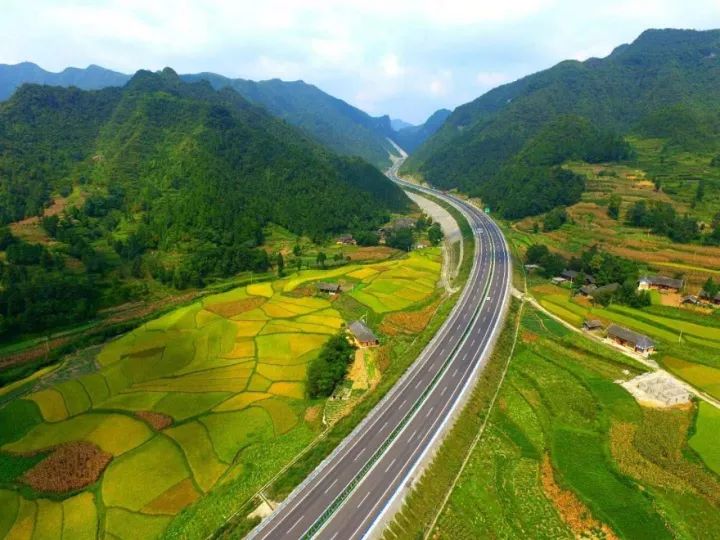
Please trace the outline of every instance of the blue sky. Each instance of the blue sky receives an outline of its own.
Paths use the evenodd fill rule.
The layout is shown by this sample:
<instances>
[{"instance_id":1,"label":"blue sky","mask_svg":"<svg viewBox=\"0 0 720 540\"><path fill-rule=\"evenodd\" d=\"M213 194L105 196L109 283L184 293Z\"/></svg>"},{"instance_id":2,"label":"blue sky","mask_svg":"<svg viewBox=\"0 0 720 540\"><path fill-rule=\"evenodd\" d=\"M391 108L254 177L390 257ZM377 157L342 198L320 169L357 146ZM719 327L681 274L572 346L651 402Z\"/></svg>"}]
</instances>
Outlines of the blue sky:
<instances>
[{"instance_id":1,"label":"blue sky","mask_svg":"<svg viewBox=\"0 0 720 540\"><path fill-rule=\"evenodd\" d=\"M646 28L668 27L706 29L720 26L720 0L606 0L602 1L532 0L461 1L451 0L343 0L3 0L0 28L0 64L29 60L55 72L67 66L84 67L92 63L124 72L170 66L180 73L211 71L232 77L302 79L369 112L419 122L440 107L454 108L498 85L548 67L566 58L583 60L592 56L606 56L618 44L630 42Z\"/></svg>"}]
</instances>

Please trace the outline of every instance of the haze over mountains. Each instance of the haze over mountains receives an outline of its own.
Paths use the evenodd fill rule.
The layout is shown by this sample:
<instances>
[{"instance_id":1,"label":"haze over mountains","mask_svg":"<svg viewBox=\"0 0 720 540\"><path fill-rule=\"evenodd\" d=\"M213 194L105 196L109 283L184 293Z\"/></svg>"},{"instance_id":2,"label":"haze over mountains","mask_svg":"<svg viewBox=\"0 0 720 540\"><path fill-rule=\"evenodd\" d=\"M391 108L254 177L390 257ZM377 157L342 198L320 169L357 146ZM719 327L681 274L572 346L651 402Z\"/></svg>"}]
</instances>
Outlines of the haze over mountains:
<instances>
[{"instance_id":1,"label":"haze over mountains","mask_svg":"<svg viewBox=\"0 0 720 540\"><path fill-rule=\"evenodd\" d=\"M437 120L446 116L444 111L439 111L424 126L412 126L404 122L396 130L388 116L373 117L353 106L324 92L316 87L301 81L284 81L277 79L257 82L243 79L232 79L213 73L199 73L179 76L185 81L208 80L215 89L230 87L251 102L265 108L272 114L302 129L317 141L342 155L357 155L381 169L390 165L388 154L396 154L395 148L386 138L392 138L402 146L406 144L416 147L441 125ZM51 73L34 64L27 62L15 65L0 65L0 100L8 99L19 86L25 83L43 84L92 90L113 86L124 86L132 77L93 65L85 69L68 68L60 73Z\"/></svg>"},{"instance_id":2,"label":"haze over mountains","mask_svg":"<svg viewBox=\"0 0 720 540\"><path fill-rule=\"evenodd\" d=\"M583 189L583 180L560 170L558 166L568 159L611 160L623 157L626 151L617 136L630 134L667 139L668 151L682 147L717 149L720 136L720 31L647 30L631 44L619 46L605 59L592 58L584 62L567 60L549 69L499 87L454 111L440 130L410 157L404 168L405 173L413 173L436 185L447 188L454 187L482 197L505 216L516 217L543 212L557 205L576 203Z\"/></svg>"}]
</instances>

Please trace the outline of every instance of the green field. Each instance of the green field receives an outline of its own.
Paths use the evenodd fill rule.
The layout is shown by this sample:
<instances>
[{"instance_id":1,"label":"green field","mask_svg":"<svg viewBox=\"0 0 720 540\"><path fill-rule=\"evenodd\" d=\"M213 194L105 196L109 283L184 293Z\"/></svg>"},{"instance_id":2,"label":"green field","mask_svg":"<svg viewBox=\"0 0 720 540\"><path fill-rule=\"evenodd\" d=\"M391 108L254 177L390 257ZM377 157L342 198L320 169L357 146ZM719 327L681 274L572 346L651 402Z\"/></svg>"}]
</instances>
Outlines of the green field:
<instances>
[{"instance_id":1,"label":"green field","mask_svg":"<svg viewBox=\"0 0 720 540\"><path fill-rule=\"evenodd\" d=\"M611 533L621 538L714 538L720 527L720 478L699 462L695 450L709 463L718 457L711 440L716 433L717 410L701 408L693 436L694 409L688 407L665 410L644 409L615 381L639 374L640 367L616 353L562 327L542 313L526 308L519 333L519 341L483 435L449 497L430 538L607 538ZM438 503L446 494L475 433L480 429L501 368L495 362L506 361L510 346L501 339L500 348L506 359L492 358L486 387L482 379L470 403L402 512L385 532L384 539L423 537L438 510Z\"/></svg>"},{"instance_id":2,"label":"green field","mask_svg":"<svg viewBox=\"0 0 720 540\"><path fill-rule=\"evenodd\" d=\"M657 352L654 357L669 371L716 398L720 398L720 327L715 316L705 315L665 306L653 305L647 308L637 309L621 305L593 306L583 299L571 298L568 289L544 283L531 288L531 292L537 297L541 305L550 312L568 322L579 327L585 319L598 319L605 324L616 323L647 335L657 342Z\"/></svg>"},{"instance_id":3,"label":"green field","mask_svg":"<svg viewBox=\"0 0 720 540\"><path fill-rule=\"evenodd\" d=\"M123 538L154 538L167 529L171 535L205 535L217 528L230 513L316 436L321 428L319 422L305 420L307 409L318 404L307 399L305 391L306 368L330 336L336 334L351 317L367 313L378 325L386 313L420 308L436 297L440 268L439 249L428 249L396 259L366 265L352 264L333 269L304 271L281 280L250 285L209 297L169 313L105 345L96 356L97 371L54 383L41 381L34 391L0 408L0 496L6 501L0 513L0 532L12 530L12 536L43 530L43 538L71 534L76 538L114 535ZM91 442L114 457L96 485L58 504L47 500L18 482L19 475L38 460L26 464L14 456L80 440ZM313 294L313 281L341 280L352 289L341 302ZM192 525L173 518L195 504ZM143 416L152 412L170 424L157 427ZM68 507L82 513L68 517Z\"/></svg>"}]
</instances>

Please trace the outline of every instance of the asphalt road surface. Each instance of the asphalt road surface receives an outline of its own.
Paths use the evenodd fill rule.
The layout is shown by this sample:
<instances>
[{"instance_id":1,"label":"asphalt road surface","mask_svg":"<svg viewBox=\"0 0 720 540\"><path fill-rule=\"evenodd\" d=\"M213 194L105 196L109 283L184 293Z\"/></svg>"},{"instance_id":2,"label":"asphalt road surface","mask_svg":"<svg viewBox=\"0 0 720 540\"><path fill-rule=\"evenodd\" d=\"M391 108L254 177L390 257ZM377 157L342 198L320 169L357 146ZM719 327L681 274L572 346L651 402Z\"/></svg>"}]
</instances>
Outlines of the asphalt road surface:
<instances>
[{"instance_id":1,"label":"asphalt road surface","mask_svg":"<svg viewBox=\"0 0 720 540\"><path fill-rule=\"evenodd\" d=\"M452 313L414 364L386 396L329 457L267 518L251 533L250 538L265 539L293 539L313 537L330 540L360 539L379 532L382 520L441 433L452 413L469 390L474 377L487 361L494 337L501 328L510 285L510 263L506 245L499 228L484 213L458 199L443 193L422 189L449 202L464 212L472 227L476 241L474 265L465 288ZM403 184L396 176L397 166L388 173L392 179Z\"/></svg>"}]
</instances>

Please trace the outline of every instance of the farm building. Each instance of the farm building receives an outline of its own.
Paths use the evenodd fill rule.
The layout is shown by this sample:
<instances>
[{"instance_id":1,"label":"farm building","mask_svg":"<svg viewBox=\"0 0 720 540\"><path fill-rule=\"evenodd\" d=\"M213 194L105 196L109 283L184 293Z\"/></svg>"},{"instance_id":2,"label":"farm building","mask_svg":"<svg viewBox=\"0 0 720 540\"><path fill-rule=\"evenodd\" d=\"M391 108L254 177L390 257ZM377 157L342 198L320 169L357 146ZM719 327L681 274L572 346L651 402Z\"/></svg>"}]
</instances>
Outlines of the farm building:
<instances>
[{"instance_id":1,"label":"farm building","mask_svg":"<svg viewBox=\"0 0 720 540\"><path fill-rule=\"evenodd\" d=\"M559 285L567 281L564 277L558 276L551 279L551 282L556 285Z\"/></svg>"},{"instance_id":2,"label":"farm building","mask_svg":"<svg viewBox=\"0 0 720 540\"><path fill-rule=\"evenodd\" d=\"M364 322L357 320L349 324L348 330L353 339L354 342L357 346L362 348L375 346L379 344L379 340L368 326Z\"/></svg>"},{"instance_id":3,"label":"farm building","mask_svg":"<svg viewBox=\"0 0 720 540\"><path fill-rule=\"evenodd\" d=\"M656 275L654 276L643 276L638 282L638 290L645 290L654 289L668 291L678 291L682 289L684 282L682 279L677 279L664 276Z\"/></svg>"},{"instance_id":4,"label":"farm building","mask_svg":"<svg viewBox=\"0 0 720 540\"><path fill-rule=\"evenodd\" d=\"M352 235L342 235L336 239L336 244L341 245L356 245L356 241L353 237Z\"/></svg>"},{"instance_id":5,"label":"farm building","mask_svg":"<svg viewBox=\"0 0 720 540\"><path fill-rule=\"evenodd\" d=\"M601 321L597 320L585 320L583 324L583 328L587 331L594 331L599 330L603 328L603 325Z\"/></svg>"},{"instance_id":6,"label":"farm building","mask_svg":"<svg viewBox=\"0 0 720 540\"><path fill-rule=\"evenodd\" d=\"M583 283L587 285L595 284L595 280L592 275L587 274L583 274L577 271L566 269L559 275L562 277L571 282L576 281L581 275L583 278Z\"/></svg>"},{"instance_id":7,"label":"farm building","mask_svg":"<svg viewBox=\"0 0 720 540\"><path fill-rule=\"evenodd\" d=\"M541 270L542 268L540 265L536 264L525 264L524 267L527 272L532 272Z\"/></svg>"},{"instance_id":8,"label":"farm building","mask_svg":"<svg viewBox=\"0 0 720 540\"><path fill-rule=\"evenodd\" d=\"M700 301L698 297L694 295L685 295L681 300L681 304L694 305L699 305Z\"/></svg>"},{"instance_id":9,"label":"farm building","mask_svg":"<svg viewBox=\"0 0 720 540\"><path fill-rule=\"evenodd\" d=\"M593 292L598 288L593 284L588 284L590 285L584 285L577 291L582 295L588 297L592 296Z\"/></svg>"},{"instance_id":10,"label":"farm building","mask_svg":"<svg viewBox=\"0 0 720 540\"><path fill-rule=\"evenodd\" d=\"M336 283L318 282L317 287L318 291L332 295L340 293L342 289L340 285Z\"/></svg>"},{"instance_id":11,"label":"farm building","mask_svg":"<svg viewBox=\"0 0 720 540\"><path fill-rule=\"evenodd\" d=\"M698 295L699 298L707 302L710 302L716 305L720 305L720 293L718 293L714 296L712 296L705 291L706 290L701 290Z\"/></svg>"},{"instance_id":12,"label":"farm building","mask_svg":"<svg viewBox=\"0 0 720 540\"><path fill-rule=\"evenodd\" d=\"M654 352L655 344L651 339L644 335L614 324L608 328L607 337L616 343L631 349L640 354L647 355Z\"/></svg>"},{"instance_id":13,"label":"farm building","mask_svg":"<svg viewBox=\"0 0 720 540\"><path fill-rule=\"evenodd\" d=\"M651 402L655 405L666 407L688 403L691 398L690 394L677 380L665 373L661 372L649 372L638 376L624 383L623 386L639 401Z\"/></svg>"}]
</instances>

